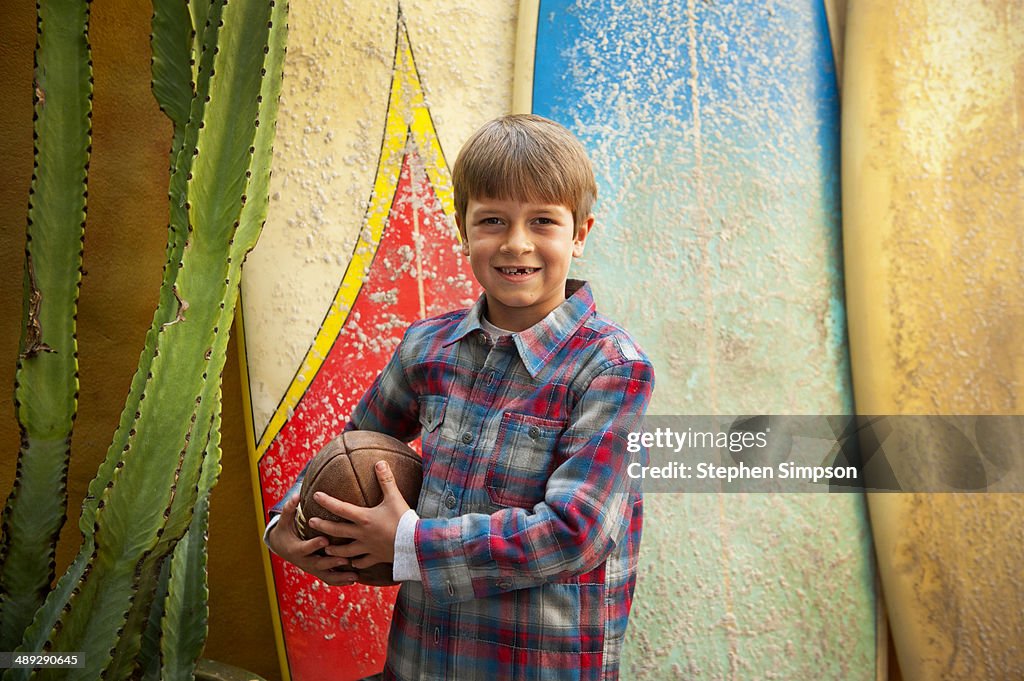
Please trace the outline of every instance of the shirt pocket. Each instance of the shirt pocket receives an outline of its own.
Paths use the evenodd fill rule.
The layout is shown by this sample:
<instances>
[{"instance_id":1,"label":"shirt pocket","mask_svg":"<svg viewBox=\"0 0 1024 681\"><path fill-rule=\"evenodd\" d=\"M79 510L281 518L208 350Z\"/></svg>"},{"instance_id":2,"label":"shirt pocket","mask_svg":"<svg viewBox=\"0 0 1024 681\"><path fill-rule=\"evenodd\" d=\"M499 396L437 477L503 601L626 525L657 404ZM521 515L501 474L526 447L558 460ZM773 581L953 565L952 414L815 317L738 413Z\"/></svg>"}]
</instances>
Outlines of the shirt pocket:
<instances>
[{"instance_id":1,"label":"shirt pocket","mask_svg":"<svg viewBox=\"0 0 1024 681\"><path fill-rule=\"evenodd\" d=\"M419 421L422 429L422 433L421 437L426 437L428 433L433 433L443 421L448 399L447 397L438 395L425 395L419 397Z\"/></svg>"},{"instance_id":2,"label":"shirt pocket","mask_svg":"<svg viewBox=\"0 0 1024 681\"><path fill-rule=\"evenodd\" d=\"M448 398L444 396L434 395L419 396L419 414L418 419L421 427L420 438L423 461L424 476L426 476L434 459L434 453L442 448L441 437Z\"/></svg>"},{"instance_id":3,"label":"shirt pocket","mask_svg":"<svg viewBox=\"0 0 1024 681\"><path fill-rule=\"evenodd\" d=\"M558 440L567 426L567 422L514 412L505 412L502 417L495 446L490 458L486 475L485 484L490 501L494 504L505 507L517 507L529 509L544 499L547 482L556 465Z\"/></svg>"}]
</instances>

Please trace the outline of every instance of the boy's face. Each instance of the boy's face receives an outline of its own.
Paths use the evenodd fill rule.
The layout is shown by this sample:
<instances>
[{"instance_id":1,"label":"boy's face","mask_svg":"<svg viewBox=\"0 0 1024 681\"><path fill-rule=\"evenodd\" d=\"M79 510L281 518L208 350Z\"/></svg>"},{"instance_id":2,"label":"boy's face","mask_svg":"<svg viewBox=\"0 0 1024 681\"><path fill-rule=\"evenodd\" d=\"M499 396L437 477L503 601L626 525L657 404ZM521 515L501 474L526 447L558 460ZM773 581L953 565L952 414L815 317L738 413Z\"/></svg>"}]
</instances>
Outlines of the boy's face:
<instances>
[{"instance_id":1,"label":"boy's face","mask_svg":"<svg viewBox=\"0 0 1024 681\"><path fill-rule=\"evenodd\" d=\"M494 325L510 331L522 331L539 321L565 300L565 286L571 260L583 253L584 243L594 221L592 216L574 229L573 212L565 206L506 200L469 198L464 219L456 219L463 238L463 252L468 254L474 275L485 291L488 319Z\"/></svg>"}]
</instances>

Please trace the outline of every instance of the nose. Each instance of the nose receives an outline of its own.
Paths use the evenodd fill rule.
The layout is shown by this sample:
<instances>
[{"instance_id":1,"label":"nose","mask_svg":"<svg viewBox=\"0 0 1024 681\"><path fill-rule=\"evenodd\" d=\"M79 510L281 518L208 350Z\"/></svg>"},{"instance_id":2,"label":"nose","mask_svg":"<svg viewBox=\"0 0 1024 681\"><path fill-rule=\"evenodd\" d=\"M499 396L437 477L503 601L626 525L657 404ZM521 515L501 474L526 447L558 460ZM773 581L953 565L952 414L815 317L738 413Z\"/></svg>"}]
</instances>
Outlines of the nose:
<instances>
[{"instance_id":1,"label":"nose","mask_svg":"<svg viewBox=\"0 0 1024 681\"><path fill-rule=\"evenodd\" d=\"M515 221L506 232L506 237L499 249L504 253L514 255L518 255L533 251L533 245L529 235L529 231L522 222Z\"/></svg>"}]
</instances>

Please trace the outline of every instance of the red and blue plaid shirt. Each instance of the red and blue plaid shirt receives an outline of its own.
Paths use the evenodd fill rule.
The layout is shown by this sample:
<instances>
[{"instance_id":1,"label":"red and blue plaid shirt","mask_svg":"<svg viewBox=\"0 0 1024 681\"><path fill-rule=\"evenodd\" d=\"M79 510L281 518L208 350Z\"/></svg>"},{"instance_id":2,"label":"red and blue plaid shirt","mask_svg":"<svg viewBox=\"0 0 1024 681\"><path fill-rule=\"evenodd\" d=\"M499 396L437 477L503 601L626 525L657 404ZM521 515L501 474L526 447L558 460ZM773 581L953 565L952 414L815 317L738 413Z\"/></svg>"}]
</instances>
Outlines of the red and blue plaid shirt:
<instances>
[{"instance_id":1,"label":"red and blue plaid shirt","mask_svg":"<svg viewBox=\"0 0 1024 681\"><path fill-rule=\"evenodd\" d=\"M412 324L392 360L355 408L350 427L387 432L405 441L421 435L425 476L419 501L415 543L422 583L404 582L397 601L389 641L385 678L409 680L615 679L634 588L642 520L640 484L627 476L627 466L639 456L626 451L627 433L639 429L654 383L653 366L624 330L598 314L588 285L570 280L566 302L533 327L493 344L481 328L482 298L473 308Z\"/></svg>"},{"instance_id":2,"label":"red and blue plaid shirt","mask_svg":"<svg viewBox=\"0 0 1024 681\"><path fill-rule=\"evenodd\" d=\"M494 343L481 328L483 297L472 308L413 323L392 359L355 408L348 428L381 431L406 441L421 436L425 475L418 504L415 546L422 582L403 582L395 607L384 678L407 681L446 680L617 680L620 654L635 585L642 520L641 485L626 474L631 461L646 463L646 453L630 454L625 446L628 432L639 429L654 386L653 366L625 330L597 313L588 284L569 280L566 301L535 326Z\"/></svg>"}]
</instances>

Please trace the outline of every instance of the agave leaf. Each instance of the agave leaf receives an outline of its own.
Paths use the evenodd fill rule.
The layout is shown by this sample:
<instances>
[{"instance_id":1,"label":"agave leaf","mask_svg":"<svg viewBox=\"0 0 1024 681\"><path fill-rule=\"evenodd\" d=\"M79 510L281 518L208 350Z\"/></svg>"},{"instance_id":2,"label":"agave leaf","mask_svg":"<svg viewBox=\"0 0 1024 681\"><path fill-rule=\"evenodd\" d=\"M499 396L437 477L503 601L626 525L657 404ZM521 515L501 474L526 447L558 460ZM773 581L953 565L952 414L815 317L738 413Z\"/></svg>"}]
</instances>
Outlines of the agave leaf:
<instances>
[{"instance_id":1,"label":"agave leaf","mask_svg":"<svg viewBox=\"0 0 1024 681\"><path fill-rule=\"evenodd\" d=\"M189 62L191 64L193 81L198 80L198 74L202 45L216 42L210 40L204 33L209 27L216 31L220 18L220 9L223 4L223 0L187 0L187 7L193 29L193 39L191 56Z\"/></svg>"},{"instance_id":2,"label":"agave leaf","mask_svg":"<svg viewBox=\"0 0 1024 681\"><path fill-rule=\"evenodd\" d=\"M171 560L164 561L139 655L139 673L143 681L166 681L172 678L192 679L196 663L205 642L207 627L206 532L208 525L209 493L219 477L221 452L219 448L220 420L219 415L212 425L211 438L206 450L195 513L188 531L175 547Z\"/></svg>"},{"instance_id":3,"label":"agave leaf","mask_svg":"<svg viewBox=\"0 0 1024 681\"><path fill-rule=\"evenodd\" d=\"M60 578L40 609L36 613L22 640L22 644L16 648L16 652L37 652L43 650L47 638L52 631L64 607L84 573L90 556L81 552ZM23 681L29 678L33 670L26 668L12 668L7 670L3 677L4 681Z\"/></svg>"},{"instance_id":4,"label":"agave leaf","mask_svg":"<svg viewBox=\"0 0 1024 681\"><path fill-rule=\"evenodd\" d=\"M253 158L245 192L247 199L241 213L238 230L231 244L228 297L217 326L223 329L229 328L233 318L233 311L237 300L240 265L245 255L255 244L266 217L273 135L276 124L277 106L282 83L283 65L287 35L287 2L273 3L264 68L267 76L262 80L257 117L259 124L253 147ZM216 361L226 358L228 335L221 334L212 354ZM200 482L199 505L208 490ZM180 663L176 661L179 671L172 673L185 674L194 660L181 671ZM187 513L193 506L183 501L181 496L179 500ZM210 461L206 459L203 466L204 477L209 469ZM218 373L224 366L219 363ZM193 525L198 521L193 517Z\"/></svg>"},{"instance_id":5,"label":"agave leaf","mask_svg":"<svg viewBox=\"0 0 1024 681\"><path fill-rule=\"evenodd\" d=\"M163 605L157 601L160 590L160 576L183 540L187 538L188 529L195 520L194 511L200 510L201 498L199 472L209 467L205 460L212 449L219 458L219 413L210 414L205 408L201 417L207 424L202 440L206 445L197 447L199 451L186 456L181 467L182 472L194 469L197 476L180 476L175 483L176 490L169 510L167 523L154 549L147 554L136 573L137 580L133 587L135 595L115 647L111 652L112 658L105 675L110 679L123 679L136 676L146 662L142 656L143 635L155 609L162 610ZM215 405L219 412L220 398L219 393L203 404ZM219 466L219 459L209 464ZM180 520L187 517L183 527ZM201 440L197 436L192 442ZM198 456L198 461L191 460Z\"/></svg>"},{"instance_id":6,"label":"agave leaf","mask_svg":"<svg viewBox=\"0 0 1024 681\"><path fill-rule=\"evenodd\" d=\"M37 3L37 41L35 54L34 165L28 210L23 327L15 384L15 408L21 434L16 477L3 514L3 538L0 544L0 649L10 650L18 644L35 611L41 606L54 578L55 543L66 516L66 478L73 422L77 407L77 350L75 320L81 275L88 164L90 158L92 74L88 37L89 23L88 3L78 0Z\"/></svg>"}]
</instances>

